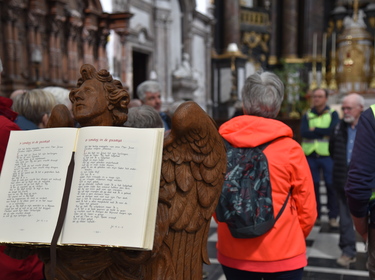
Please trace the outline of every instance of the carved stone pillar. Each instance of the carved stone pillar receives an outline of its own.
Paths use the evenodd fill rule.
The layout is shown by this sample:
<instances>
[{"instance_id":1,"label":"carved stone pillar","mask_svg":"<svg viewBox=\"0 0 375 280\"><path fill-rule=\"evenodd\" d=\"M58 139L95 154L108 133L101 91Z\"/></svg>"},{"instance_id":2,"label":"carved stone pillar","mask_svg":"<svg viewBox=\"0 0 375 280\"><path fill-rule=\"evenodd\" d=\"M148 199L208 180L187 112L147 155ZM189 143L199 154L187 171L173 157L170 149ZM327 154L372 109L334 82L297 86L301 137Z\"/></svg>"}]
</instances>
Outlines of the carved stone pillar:
<instances>
[{"instance_id":1,"label":"carved stone pillar","mask_svg":"<svg viewBox=\"0 0 375 280\"><path fill-rule=\"evenodd\" d=\"M283 33L282 31L283 37L282 56L285 58L296 58L298 53L298 0L284 0L283 5Z\"/></svg>"},{"instance_id":2,"label":"carved stone pillar","mask_svg":"<svg viewBox=\"0 0 375 280\"><path fill-rule=\"evenodd\" d=\"M49 61L50 61L49 65L50 73L50 77L51 81L55 81L57 77L55 69L56 67L56 36L55 32L53 32L50 34L49 43L49 48L50 52Z\"/></svg>"},{"instance_id":3,"label":"carved stone pillar","mask_svg":"<svg viewBox=\"0 0 375 280\"><path fill-rule=\"evenodd\" d=\"M20 7L15 7L14 12L18 20L14 21L13 30L14 45L15 47L13 51L15 52L14 57L14 76L17 80L21 80L22 76L21 77L22 70L25 65L29 65L27 59L27 47L26 45L27 39L25 27L25 18L20 17L19 15L25 15L25 10Z\"/></svg>"},{"instance_id":4,"label":"carved stone pillar","mask_svg":"<svg viewBox=\"0 0 375 280\"><path fill-rule=\"evenodd\" d=\"M64 31L64 25L66 21L65 12L64 8L67 2L63 0L56 0L51 2L50 12L49 17L51 29L50 40L51 43L50 48L51 54L50 59L51 75L52 80L55 84L59 84L63 81L63 77L62 70L66 71L66 66L63 62L63 53L64 51L66 56L66 49Z\"/></svg>"},{"instance_id":5,"label":"carved stone pillar","mask_svg":"<svg viewBox=\"0 0 375 280\"><path fill-rule=\"evenodd\" d=\"M224 3L224 20L225 24L224 28L225 36L224 38L225 42L224 44L225 48L231 43L236 43L239 47L240 41L240 10L239 1L225 0Z\"/></svg>"},{"instance_id":6,"label":"carved stone pillar","mask_svg":"<svg viewBox=\"0 0 375 280\"><path fill-rule=\"evenodd\" d=\"M28 36L28 44L30 48L31 55L33 58L33 52L35 52L38 47L37 44L36 39L37 21L33 14L31 12L28 17L28 25L29 29ZM36 71L31 71L30 74L32 80L35 81L36 81L37 78ZM34 67L34 65L32 65L29 70L35 70Z\"/></svg>"},{"instance_id":7,"label":"carved stone pillar","mask_svg":"<svg viewBox=\"0 0 375 280\"><path fill-rule=\"evenodd\" d=\"M5 36L4 40L6 44L4 52L4 56L8 58L3 60L3 67L7 70L3 72L6 77L6 78L13 79L15 75L15 40L14 35L15 35L13 31L14 29L14 22L16 18L15 17L12 11L13 10L8 10L7 13L6 21L4 22Z\"/></svg>"},{"instance_id":8,"label":"carved stone pillar","mask_svg":"<svg viewBox=\"0 0 375 280\"><path fill-rule=\"evenodd\" d=\"M71 84L75 84L76 82L76 78L79 72L79 68L82 63L81 62L82 58L80 58L80 56L78 52L78 47L80 39L81 41L82 28L82 24L83 26L81 19L80 19L76 17L71 17L73 18L70 18L69 30L68 45L68 59L69 63L68 67L69 71L69 83Z\"/></svg>"}]
</instances>

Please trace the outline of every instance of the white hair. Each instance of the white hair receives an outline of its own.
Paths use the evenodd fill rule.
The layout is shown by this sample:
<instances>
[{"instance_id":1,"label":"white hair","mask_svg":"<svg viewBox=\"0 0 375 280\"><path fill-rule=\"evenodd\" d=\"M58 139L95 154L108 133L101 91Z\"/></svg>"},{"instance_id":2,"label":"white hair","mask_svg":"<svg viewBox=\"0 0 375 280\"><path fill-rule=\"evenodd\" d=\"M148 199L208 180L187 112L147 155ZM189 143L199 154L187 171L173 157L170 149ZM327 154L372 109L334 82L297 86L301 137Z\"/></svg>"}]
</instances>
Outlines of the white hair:
<instances>
[{"instance_id":1,"label":"white hair","mask_svg":"<svg viewBox=\"0 0 375 280\"><path fill-rule=\"evenodd\" d=\"M61 87L49 86L51 87L45 87L44 90L49 92L53 94L56 100L57 104L62 104L66 106L70 109L72 106L72 104L69 98L69 90Z\"/></svg>"},{"instance_id":2,"label":"white hair","mask_svg":"<svg viewBox=\"0 0 375 280\"><path fill-rule=\"evenodd\" d=\"M242 89L242 97L244 109L245 114L258 116L268 118L275 118L279 112L284 96L284 85L277 75L273 73L269 72L265 72L261 73L256 73L252 75L247 78L244 85Z\"/></svg>"}]
</instances>

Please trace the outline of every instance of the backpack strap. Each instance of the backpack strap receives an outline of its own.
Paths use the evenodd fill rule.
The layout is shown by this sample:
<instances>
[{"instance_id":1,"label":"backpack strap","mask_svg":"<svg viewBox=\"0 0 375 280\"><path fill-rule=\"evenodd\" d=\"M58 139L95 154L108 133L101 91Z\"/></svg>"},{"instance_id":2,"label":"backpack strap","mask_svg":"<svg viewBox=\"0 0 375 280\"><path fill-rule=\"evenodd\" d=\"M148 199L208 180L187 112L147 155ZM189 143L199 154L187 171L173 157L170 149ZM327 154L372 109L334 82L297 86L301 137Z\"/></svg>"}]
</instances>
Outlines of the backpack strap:
<instances>
[{"instance_id":1,"label":"backpack strap","mask_svg":"<svg viewBox=\"0 0 375 280\"><path fill-rule=\"evenodd\" d=\"M289 199L292 193L293 189L292 187L291 187L281 209L280 208L279 212L275 218L275 224L280 217L285 209ZM258 146L262 151L263 152L266 147L273 142L278 139L283 138L288 136L282 136L277 138L276 138L259 146Z\"/></svg>"},{"instance_id":2,"label":"backpack strap","mask_svg":"<svg viewBox=\"0 0 375 280\"><path fill-rule=\"evenodd\" d=\"M286 199L282 207L279 212L275 218L275 224L276 222L279 218L283 212L286 207L288 201L292 193L293 189L293 187L291 187L289 191Z\"/></svg>"}]
</instances>

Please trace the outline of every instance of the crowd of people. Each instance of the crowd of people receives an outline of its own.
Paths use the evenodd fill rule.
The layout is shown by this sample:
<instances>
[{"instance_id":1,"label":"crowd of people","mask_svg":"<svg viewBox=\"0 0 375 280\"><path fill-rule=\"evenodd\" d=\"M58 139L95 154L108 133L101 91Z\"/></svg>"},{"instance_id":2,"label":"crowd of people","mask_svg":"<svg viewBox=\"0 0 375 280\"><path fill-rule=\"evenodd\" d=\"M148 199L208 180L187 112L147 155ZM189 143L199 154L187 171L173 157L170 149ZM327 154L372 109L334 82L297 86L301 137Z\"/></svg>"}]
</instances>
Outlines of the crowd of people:
<instances>
[{"instance_id":1,"label":"crowd of people","mask_svg":"<svg viewBox=\"0 0 375 280\"><path fill-rule=\"evenodd\" d=\"M328 106L329 93L326 89L318 88L311 92L312 105L303 116L301 120L301 144L293 140L293 130L288 126L276 119L284 97L284 85L276 75L270 72L255 73L247 78L241 92L242 96L242 111L218 128L220 135L234 147L249 149L271 142L264 150L268 163L274 211L279 212L288 193L292 193L282 214L270 231L255 238L239 238L233 237L226 223L218 221L218 240L217 245L218 259L228 280L255 279L302 279L303 269L307 264L306 247L306 239L314 225L322 223L321 217L322 207L320 192L322 181L327 191L327 204L330 228L339 228L340 237L339 246L343 254L337 258L337 263L344 268L356 261L356 243L355 228L369 245L368 264L371 279L375 279L375 213L371 213L371 208L375 202L373 191L375 183L375 148L373 144L375 140L375 105L364 112L364 98L356 93L346 95L341 102L343 116L341 120L338 113ZM64 104L71 113L79 116L79 112L72 112L69 96L69 90L57 87L14 91L9 98L0 96L0 173L11 130L46 129L53 108L58 104ZM181 102L174 103L169 112L162 112L161 87L156 80L149 80L140 84L137 89L138 99L129 100L127 119L122 126L143 128L152 127L164 127L166 131L171 129L173 112ZM43 264L35 254L21 260L13 259L6 255L3 245L0 249L0 279L22 279L43 280ZM75 125L79 127L84 118L79 118ZM70 98L80 98L72 90Z\"/></svg>"}]
</instances>

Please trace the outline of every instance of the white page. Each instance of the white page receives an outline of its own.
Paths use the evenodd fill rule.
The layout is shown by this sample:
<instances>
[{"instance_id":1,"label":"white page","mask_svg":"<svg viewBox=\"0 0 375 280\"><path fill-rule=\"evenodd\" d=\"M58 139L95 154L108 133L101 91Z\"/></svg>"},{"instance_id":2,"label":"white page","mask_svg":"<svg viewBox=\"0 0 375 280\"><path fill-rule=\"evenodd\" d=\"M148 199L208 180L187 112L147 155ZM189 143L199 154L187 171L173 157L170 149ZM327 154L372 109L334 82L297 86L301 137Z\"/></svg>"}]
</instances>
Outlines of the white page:
<instances>
[{"instance_id":1,"label":"white page","mask_svg":"<svg viewBox=\"0 0 375 280\"><path fill-rule=\"evenodd\" d=\"M143 247L144 232L146 225L146 216L149 204L152 168L154 160L157 129L139 129L120 127L87 127L80 130L79 139L76 155L75 170L72 184L72 188L62 235L62 243L67 244L95 244L119 246L138 247Z\"/></svg>"},{"instance_id":2,"label":"white page","mask_svg":"<svg viewBox=\"0 0 375 280\"><path fill-rule=\"evenodd\" d=\"M62 195L64 190L67 168L71 159L77 128L54 128L53 132L49 129L22 131L12 131L10 137L0 179L0 222L1 226L0 235L0 241L27 242L36 242L49 243L52 239L53 233L55 229L60 208Z\"/></svg>"},{"instance_id":3,"label":"white page","mask_svg":"<svg viewBox=\"0 0 375 280\"><path fill-rule=\"evenodd\" d=\"M152 188L150 206L151 209L155 209L155 211L150 211L146 228L146 233L145 248L152 250L153 246L154 238L154 234L156 221L157 211L158 200L160 188L160 181L162 162L163 149L160 149L159 153L156 156L155 164L154 169L154 175L151 182L156 187ZM164 134L164 130L159 131L158 140L159 145L163 148Z\"/></svg>"}]
</instances>

